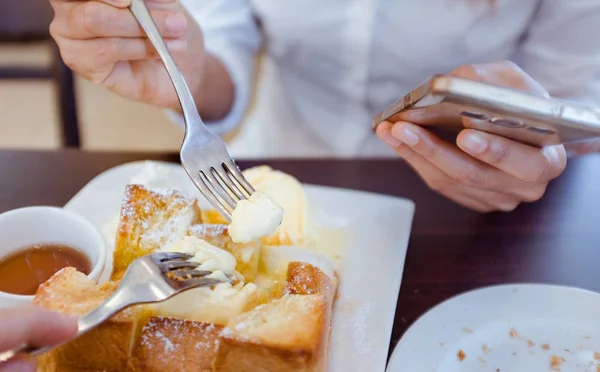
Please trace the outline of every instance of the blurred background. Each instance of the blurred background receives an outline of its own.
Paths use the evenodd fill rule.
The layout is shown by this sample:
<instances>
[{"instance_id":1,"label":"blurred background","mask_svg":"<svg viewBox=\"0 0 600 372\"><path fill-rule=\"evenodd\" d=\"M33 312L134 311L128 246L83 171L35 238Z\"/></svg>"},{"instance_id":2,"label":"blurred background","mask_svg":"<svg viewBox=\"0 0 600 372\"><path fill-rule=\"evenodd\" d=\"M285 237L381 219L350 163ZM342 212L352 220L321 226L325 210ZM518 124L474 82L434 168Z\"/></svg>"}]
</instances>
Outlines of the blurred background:
<instances>
[{"instance_id":1,"label":"blurred background","mask_svg":"<svg viewBox=\"0 0 600 372\"><path fill-rule=\"evenodd\" d=\"M184 132L165 116L161 109L144 104L128 101L71 73L62 63L48 32L48 27L53 17L53 11L47 0L0 0L0 148L20 148L53 149L64 146L79 147L89 150L160 151L178 150Z\"/></svg>"}]
</instances>

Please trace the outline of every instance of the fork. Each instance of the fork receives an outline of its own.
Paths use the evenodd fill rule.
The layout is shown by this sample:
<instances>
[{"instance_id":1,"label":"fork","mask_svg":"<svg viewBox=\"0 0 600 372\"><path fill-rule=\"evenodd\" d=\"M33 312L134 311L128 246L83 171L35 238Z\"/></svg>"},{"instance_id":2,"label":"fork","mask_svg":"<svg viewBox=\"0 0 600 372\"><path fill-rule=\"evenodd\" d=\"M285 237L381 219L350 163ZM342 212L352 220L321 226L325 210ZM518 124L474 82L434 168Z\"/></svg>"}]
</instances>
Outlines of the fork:
<instances>
[{"instance_id":1,"label":"fork","mask_svg":"<svg viewBox=\"0 0 600 372\"><path fill-rule=\"evenodd\" d=\"M133 305L161 302L190 289L201 287L209 287L226 282L219 279L206 277L212 271L197 270L198 263L186 261L193 256L180 253L165 252L148 255L137 259L130 264L119 286L113 294L97 308L78 320L78 331L76 337L79 337L93 329L120 311ZM26 345L15 349L0 353L0 363L9 359L20 353L26 353L34 356L51 350L62 345L56 345L49 347L37 348ZM229 283L232 283L235 279L232 274L225 274Z\"/></svg>"},{"instance_id":2,"label":"fork","mask_svg":"<svg viewBox=\"0 0 600 372\"><path fill-rule=\"evenodd\" d=\"M253 187L245 178L231 157L223 140L208 129L200 117L192 95L183 76L172 57L143 0L131 0L130 9L155 48L167 71L174 86L181 105L186 129L180 152L181 162L187 173L196 186L212 205L216 208L229 220L234 209L239 201L250 197L254 191Z\"/></svg>"}]
</instances>

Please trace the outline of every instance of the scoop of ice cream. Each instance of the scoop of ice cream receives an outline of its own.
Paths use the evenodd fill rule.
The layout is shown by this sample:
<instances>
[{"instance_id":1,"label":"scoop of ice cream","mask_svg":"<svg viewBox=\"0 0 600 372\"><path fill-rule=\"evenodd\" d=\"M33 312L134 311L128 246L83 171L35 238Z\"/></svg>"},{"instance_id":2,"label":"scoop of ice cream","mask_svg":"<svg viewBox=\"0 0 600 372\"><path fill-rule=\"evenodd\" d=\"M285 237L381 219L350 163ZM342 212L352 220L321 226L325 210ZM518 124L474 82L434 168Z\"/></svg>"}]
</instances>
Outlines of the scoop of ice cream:
<instances>
[{"instance_id":1,"label":"scoop of ice cream","mask_svg":"<svg viewBox=\"0 0 600 372\"><path fill-rule=\"evenodd\" d=\"M234 273L237 262L235 258L232 254L225 250L214 246L204 240L198 238L193 236L186 236L181 240L173 244L166 248L167 251L183 253L194 256L187 261L199 263L198 270L205 270L214 272L219 271L226 273Z\"/></svg>"},{"instance_id":2,"label":"scoop of ice cream","mask_svg":"<svg viewBox=\"0 0 600 372\"><path fill-rule=\"evenodd\" d=\"M229 234L234 242L239 243L246 243L266 237L271 236L281 224L283 216L283 209L279 206L268 196L260 191L256 191L249 199L239 201L232 214L232 219L228 229Z\"/></svg>"},{"instance_id":3,"label":"scoop of ice cream","mask_svg":"<svg viewBox=\"0 0 600 372\"><path fill-rule=\"evenodd\" d=\"M246 178L253 186L257 192L261 192L267 195L278 205L283 209L284 213L282 221L280 225L273 234L263 239L263 243L270 245L302 245L304 239L307 235L308 227L308 204L304 190L301 183L297 179L290 175L280 171L272 169L268 166L257 166L259 167L249 168L243 172Z\"/></svg>"}]
</instances>

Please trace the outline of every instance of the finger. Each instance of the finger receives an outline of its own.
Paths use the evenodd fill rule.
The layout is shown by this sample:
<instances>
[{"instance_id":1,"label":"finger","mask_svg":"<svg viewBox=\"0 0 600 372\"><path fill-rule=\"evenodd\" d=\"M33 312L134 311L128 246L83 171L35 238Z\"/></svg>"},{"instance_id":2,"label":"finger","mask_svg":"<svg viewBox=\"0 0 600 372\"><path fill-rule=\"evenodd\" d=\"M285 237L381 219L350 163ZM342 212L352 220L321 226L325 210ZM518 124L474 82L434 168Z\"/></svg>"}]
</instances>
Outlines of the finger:
<instances>
[{"instance_id":1,"label":"finger","mask_svg":"<svg viewBox=\"0 0 600 372\"><path fill-rule=\"evenodd\" d=\"M559 176L566 167L566 153L563 146L544 147L543 149L536 148L507 139L503 137L475 130L467 129L461 132L457 139L457 145L464 151L474 157L526 183L545 183Z\"/></svg>"},{"instance_id":2,"label":"finger","mask_svg":"<svg viewBox=\"0 0 600 372\"><path fill-rule=\"evenodd\" d=\"M468 195L456 191L457 186L454 180L449 177L437 167L394 137L390 132L392 124L388 122L383 122L376 128L376 133L380 139L393 148L395 152L409 164L413 169L426 183L428 187L464 206L471 209L484 212L490 210L490 206Z\"/></svg>"},{"instance_id":3,"label":"finger","mask_svg":"<svg viewBox=\"0 0 600 372\"><path fill-rule=\"evenodd\" d=\"M485 190L516 197L523 201L530 202L537 201L543 196L546 186L545 182L529 183L519 179L513 175L477 159L464 151L451 144L441 140L425 129L407 122L399 122L392 127L391 132L393 136L407 144L415 151L423 156L451 178L462 184L473 187L475 189ZM530 159L519 159L524 164L529 164Z\"/></svg>"},{"instance_id":4,"label":"finger","mask_svg":"<svg viewBox=\"0 0 600 372\"><path fill-rule=\"evenodd\" d=\"M489 188L494 191L502 191L492 188L496 185L501 184L506 188L507 177L500 171L470 156L451 144L441 140L427 130L423 128L407 122L398 122L392 126L391 131L392 136L401 141L441 170L451 178L467 185Z\"/></svg>"},{"instance_id":5,"label":"finger","mask_svg":"<svg viewBox=\"0 0 600 372\"><path fill-rule=\"evenodd\" d=\"M406 160L408 164L412 167L427 184L432 189L463 206L480 212L503 211L513 211L518 205L520 200L524 199L501 193L479 189L462 184L451 178L440 169L426 159L394 137L390 132L392 124L388 122L383 122L376 132L380 139L381 139L393 148L399 156Z\"/></svg>"},{"instance_id":6,"label":"finger","mask_svg":"<svg viewBox=\"0 0 600 372\"><path fill-rule=\"evenodd\" d=\"M477 190L457 183L426 159L405 145L401 145L396 148L397 154L405 160L426 183L428 187L444 196L465 207L480 212L488 212L498 209L488 202L488 201L497 199L495 194L493 199L488 195L481 196L483 190Z\"/></svg>"},{"instance_id":7,"label":"finger","mask_svg":"<svg viewBox=\"0 0 600 372\"><path fill-rule=\"evenodd\" d=\"M105 3L109 5L121 8L125 8L129 6L131 4L131 0L93 0L95 1ZM50 4L54 7L55 6L60 6L65 4L66 3L79 3L87 0L50 0Z\"/></svg>"},{"instance_id":8,"label":"finger","mask_svg":"<svg viewBox=\"0 0 600 372\"><path fill-rule=\"evenodd\" d=\"M20 355L15 357L4 363L0 363L0 372L36 372L37 368L37 363L35 358L30 356Z\"/></svg>"},{"instance_id":9,"label":"finger","mask_svg":"<svg viewBox=\"0 0 600 372\"><path fill-rule=\"evenodd\" d=\"M400 146L398 152L424 180L430 188L444 196L465 207L479 212L486 213L496 211L501 211L508 212L514 210L519 204L520 200L513 196L491 191L479 189L456 182L451 179L427 160L413 150L405 146Z\"/></svg>"},{"instance_id":10,"label":"finger","mask_svg":"<svg viewBox=\"0 0 600 372\"><path fill-rule=\"evenodd\" d=\"M57 5L58 6L69 3L78 3L88 1L94 1L101 2L117 7L122 8L126 8L130 6L132 0L50 0L51 5L53 6ZM148 7L170 6L173 4L178 4L179 0L145 0Z\"/></svg>"},{"instance_id":11,"label":"finger","mask_svg":"<svg viewBox=\"0 0 600 372\"><path fill-rule=\"evenodd\" d=\"M391 130L392 124L387 121L382 121L376 128L376 135L385 143L390 147L395 150L398 146L402 145L402 142L396 138L391 134Z\"/></svg>"},{"instance_id":12,"label":"finger","mask_svg":"<svg viewBox=\"0 0 600 372\"><path fill-rule=\"evenodd\" d=\"M546 97L550 96L546 89L539 83L512 61L502 61L492 63L464 65L459 67L451 72L451 75L489 84L505 87L508 87L529 92Z\"/></svg>"},{"instance_id":13,"label":"finger","mask_svg":"<svg viewBox=\"0 0 600 372\"><path fill-rule=\"evenodd\" d=\"M91 39L101 37L145 37L145 33L129 9L119 9L101 2L93 1L87 1L63 6L50 26L51 35L65 37L71 39ZM183 12L154 10L151 14L158 29L163 37L174 38L183 35L187 27L187 18Z\"/></svg>"},{"instance_id":14,"label":"finger","mask_svg":"<svg viewBox=\"0 0 600 372\"><path fill-rule=\"evenodd\" d=\"M61 56L66 65L79 74L97 83L101 83L108 75L117 61L127 61L153 59L158 59L158 54L148 39L134 38L100 38L92 40L72 40L56 39L58 45L60 46ZM187 48L187 43L183 40L176 39L174 40L165 40L168 48L171 52L175 53L183 51Z\"/></svg>"},{"instance_id":15,"label":"finger","mask_svg":"<svg viewBox=\"0 0 600 372\"><path fill-rule=\"evenodd\" d=\"M454 185L455 181L440 170L413 150L394 135L392 133L394 126L388 122L383 122L376 128L376 135L387 144L417 172L424 180L430 188L440 192L450 188Z\"/></svg>"},{"instance_id":16,"label":"finger","mask_svg":"<svg viewBox=\"0 0 600 372\"><path fill-rule=\"evenodd\" d=\"M23 345L24 344L37 347L49 346L66 341L75 336L77 329L77 322L75 319L65 315L34 307L27 307L25 308L16 308L0 310L0 331L2 334L0 338L0 350L9 350Z\"/></svg>"}]
</instances>

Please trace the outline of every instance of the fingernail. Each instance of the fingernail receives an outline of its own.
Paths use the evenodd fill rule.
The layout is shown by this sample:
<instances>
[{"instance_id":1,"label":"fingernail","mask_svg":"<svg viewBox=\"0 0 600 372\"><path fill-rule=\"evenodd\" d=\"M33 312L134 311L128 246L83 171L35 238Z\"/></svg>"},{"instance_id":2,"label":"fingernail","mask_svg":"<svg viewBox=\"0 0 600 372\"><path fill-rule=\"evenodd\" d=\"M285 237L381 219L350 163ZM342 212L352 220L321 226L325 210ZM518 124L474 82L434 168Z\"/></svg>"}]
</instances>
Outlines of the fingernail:
<instances>
[{"instance_id":1,"label":"fingernail","mask_svg":"<svg viewBox=\"0 0 600 372\"><path fill-rule=\"evenodd\" d=\"M395 124L391 130L391 134L397 139L409 146L413 146L417 144L419 140L418 134L412 128L402 125Z\"/></svg>"},{"instance_id":2,"label":"fingernail","mask_svg":"<svg viewBox=\"0 0 600 372\"><path fill-rule=\"evenodd\" d=\"M183 33L187 25L187 21L185 17L181 14L172 14L166 17L165 23L167 31L173 34L179 35L179 34Z\"/></svg>"},{"instance_id":3,"label":"fingernail","mask_svg":"<svg viewBox=\"0 0 600 372\"><path fill-rule=\"evenodd\" d=\"M402 143L401 141L392 136L392 134L388 131L386 131L382 133L381 132L380 137L385 143L391 147L395 148L401 145Z\"/></svg>"},{"instance_id":4,"label":"fingernail","mask_svg":"<svg viewBox=\"0 0 600 372\"><path fill-rule=\"evenodd\" d=\"M472 153L483 153L487 148L489 144L487 139L480 133L474 131L466 134L463 139L462 144L464 148L468 151Z\"/></svg>"},{"instance_id":5,"label":"fingernail","mask_svg":"<svg viewBox=\"0 0 600 372\"><path fill-rule=\"evenodd\" d=\"M187 47L187 42L183 40L168 40L166 43L169 50L173 52L175 52L184 51Z\"/></svg>"}]
</instances>

